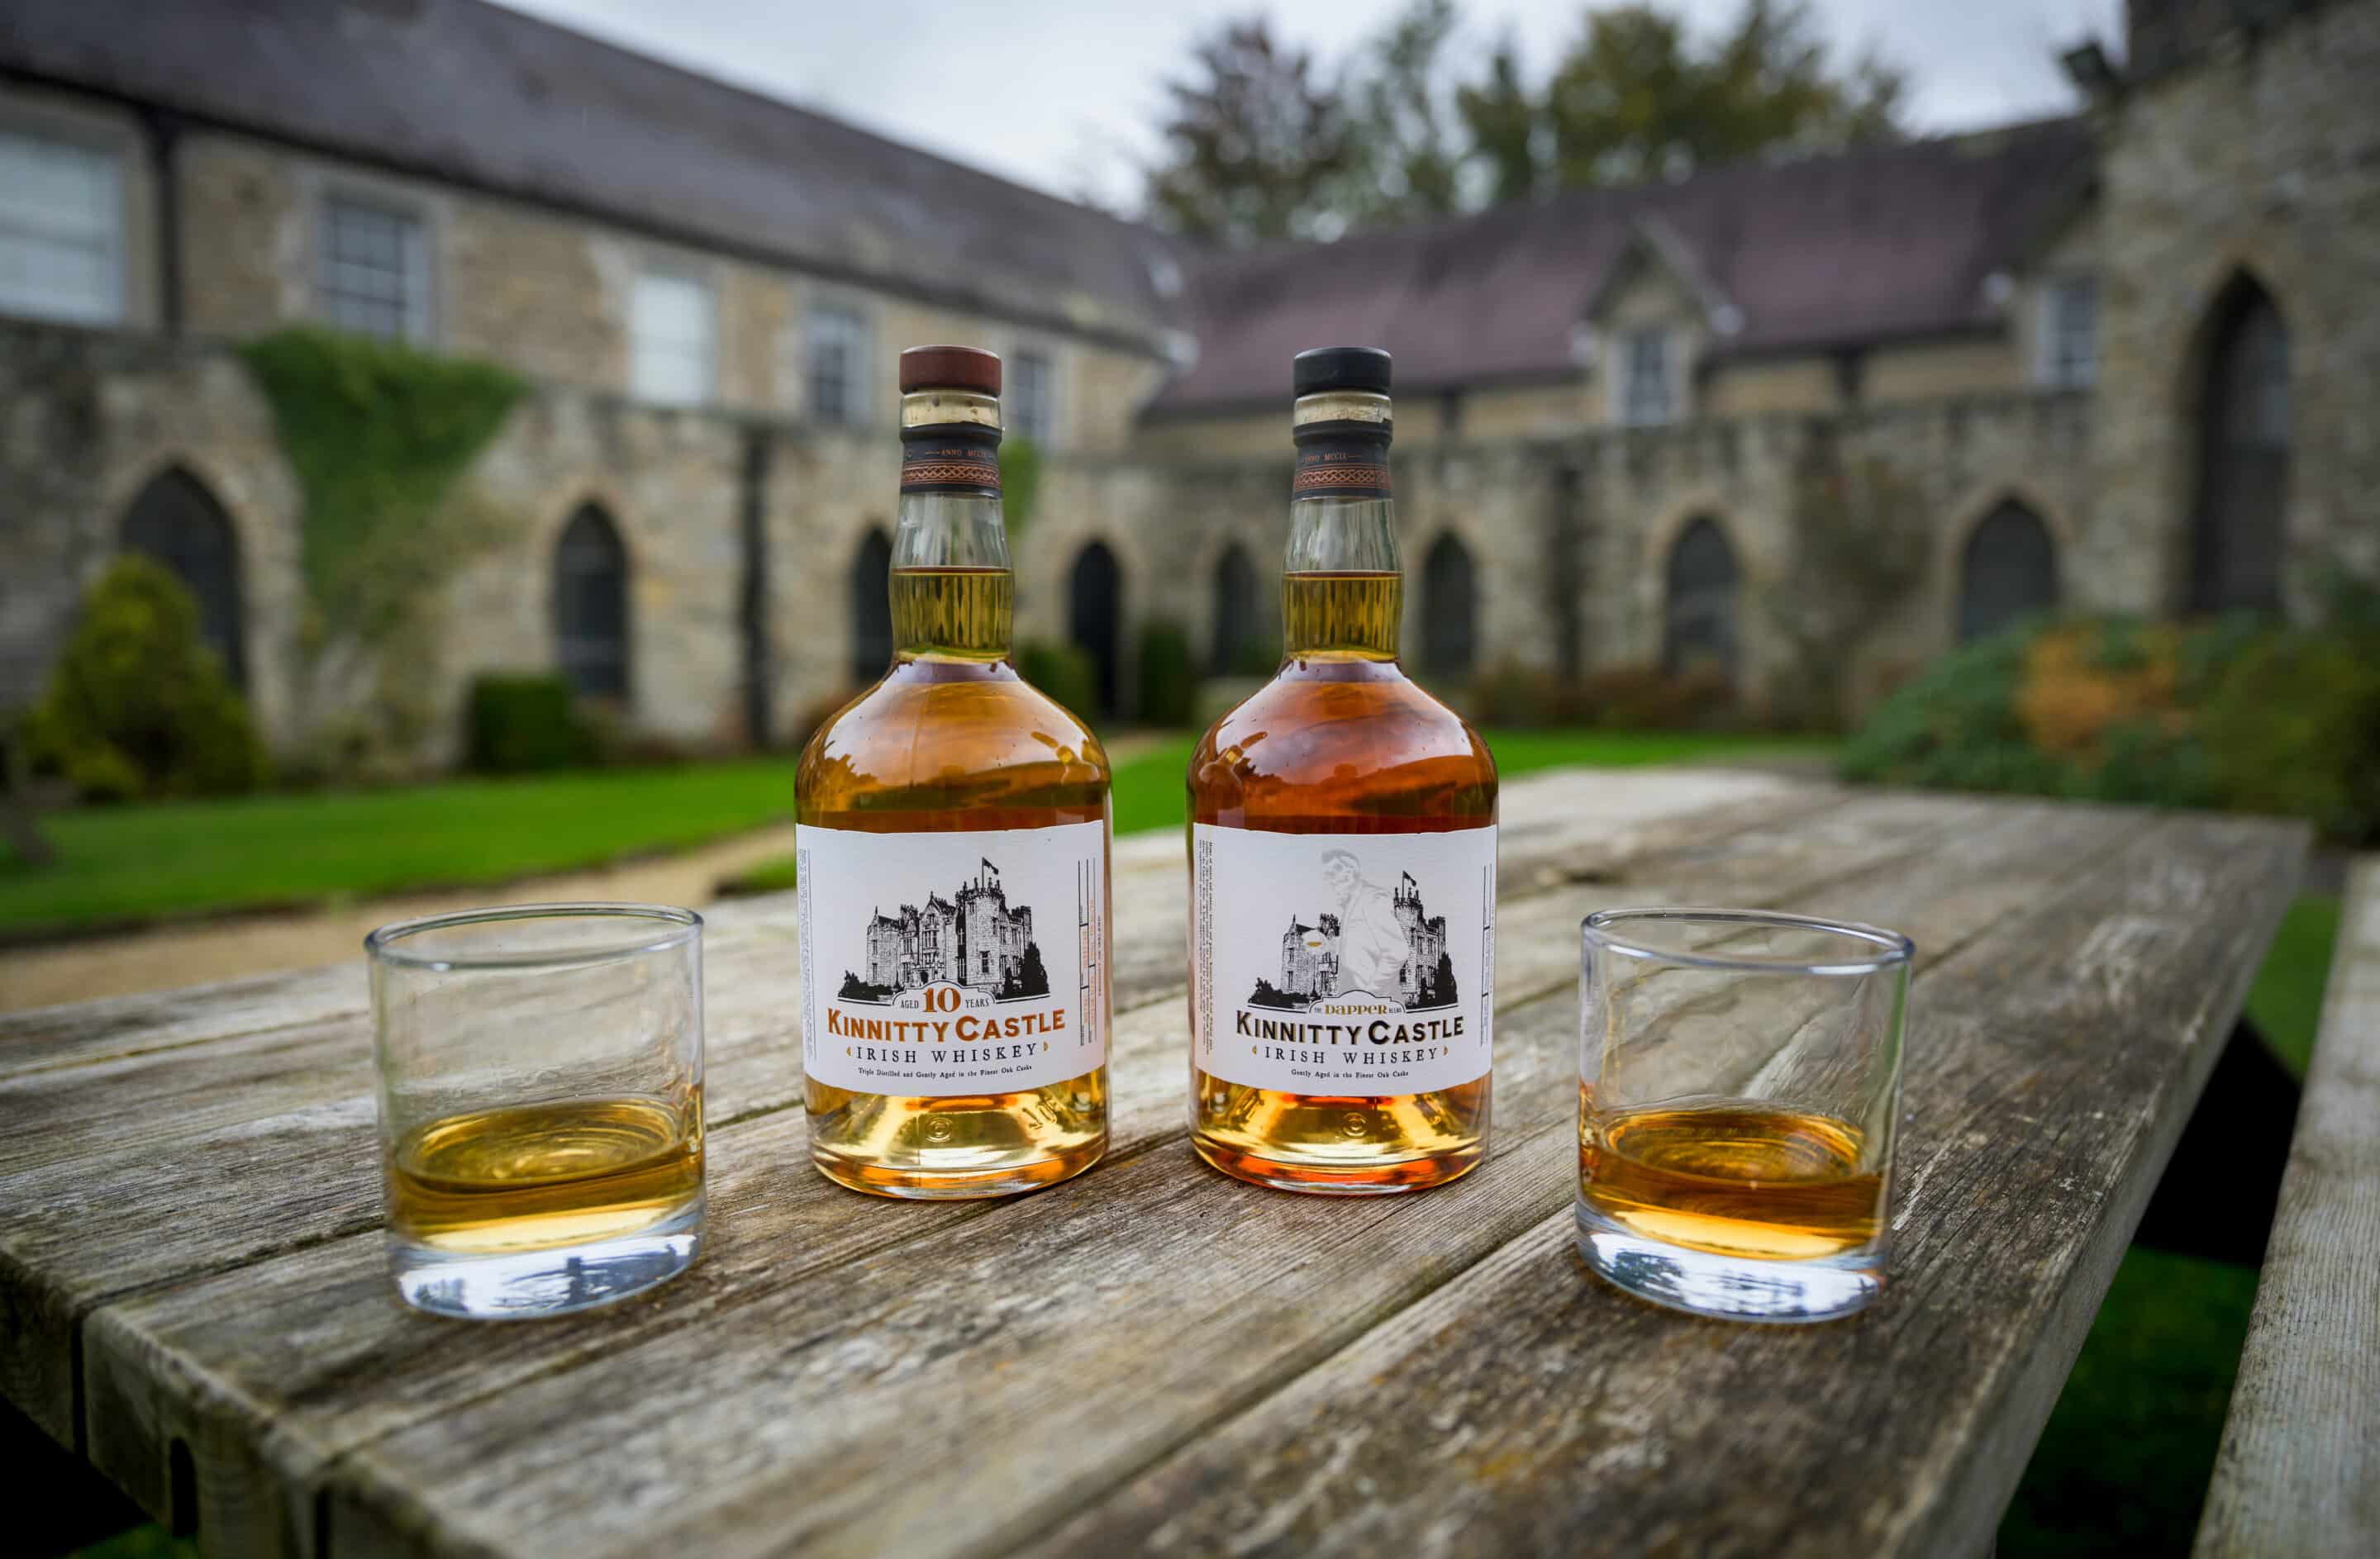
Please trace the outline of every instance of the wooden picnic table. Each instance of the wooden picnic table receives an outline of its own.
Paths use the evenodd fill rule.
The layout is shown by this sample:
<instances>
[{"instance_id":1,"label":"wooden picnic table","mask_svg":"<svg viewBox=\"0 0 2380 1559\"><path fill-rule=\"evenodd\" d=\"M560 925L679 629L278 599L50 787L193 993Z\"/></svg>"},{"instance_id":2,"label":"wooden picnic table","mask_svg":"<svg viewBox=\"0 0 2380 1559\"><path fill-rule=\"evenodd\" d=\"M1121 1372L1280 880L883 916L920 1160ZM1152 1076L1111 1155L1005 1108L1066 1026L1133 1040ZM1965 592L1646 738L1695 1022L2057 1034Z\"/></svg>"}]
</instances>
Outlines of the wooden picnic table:
<instances>
[{"instance_id":1,"label":"wooden picnic table","mask_svg":"<svg viewBox=\"0 0 2380 1559\"><path fill-rule=\"evenodd\" d=\"M1414 1197L1342 1202L1268 1192L1206 1171L1185 1144L1182 840L1172 832L1119 841L1115 862L1114 1146L1092 1174L1002 1202L893 1204L829 1185L805 1158L793 900L755 900L715 914L708 956L710 1245L684 1278L618 1306L550 1323L475 1326L407 1311L384 1272L362 964L18 1014L0 1022L0 1390L152 1511L220 1553L749 1554L1699 1553L1952 1554L1984 1550L2296 882L2306 835L2286 824L2094 805L1856 791L1742 771L1647 770L1541 774L1504 796L1494 1130L1488 1161L1457 1184ZM1578 922L1587 910L1629 902L1732 903L1839 914L1906 929L1919 943L1888 1290L1859 1318L1801 1329L1703 1322L1641 1304L1592 1279L1572 1251Z\"/></svg>"}]
</instances>

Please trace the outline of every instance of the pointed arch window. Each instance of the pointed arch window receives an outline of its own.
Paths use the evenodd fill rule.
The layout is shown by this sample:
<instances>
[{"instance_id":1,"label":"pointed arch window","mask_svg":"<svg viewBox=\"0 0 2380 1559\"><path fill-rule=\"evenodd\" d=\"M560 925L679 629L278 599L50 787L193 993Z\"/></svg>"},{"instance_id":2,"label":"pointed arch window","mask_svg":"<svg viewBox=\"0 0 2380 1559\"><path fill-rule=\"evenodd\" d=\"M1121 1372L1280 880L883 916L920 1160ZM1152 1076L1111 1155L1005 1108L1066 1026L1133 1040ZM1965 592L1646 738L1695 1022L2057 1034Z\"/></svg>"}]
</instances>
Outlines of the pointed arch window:
<instances>
[{"instance_id":1,"label":"pointed arch window","mask_svg":"<svg viewBox=\"0 0 2380 1559\"><path fill-rule=\"evenodd\" d=\"M203 639L217 654L233 686L246 686L244 593L236 536L227 514L202 482L177 466L161 474L145 486L127 512L122 531L122 547L154 557L173 570L197 599Z\"/></svg>"},{"instance_id":2,"label":"pointed arch window","mask_svg":"<svg viewBox=\"0 0 2380 1559\"><path fill-rule=\"evenodd\" d=\"M1471 552L1456 535L1442 533L1426 555L1423 580L1421 665L1427 673L1444 678L1467 677L1475 663L1476 581Z\"/></svg>"},{"instance_id":3,"label":"pointed arch window","mask_svg":"<svg viewBox=\"0 0 2380 1559\"><path fill-rule=\"evenodd\" d=\"M1257 575L1246 549L1234 541L1225 550L1215 565L1211 667L1215 675L1231 675L1245 669L1245 662L1257 647Z\"/></svg>"},{"instance_id":4,"label":"pointed arch window","mask_svg":"<svg viewBox=\"0 0 2380 1559\"><path fill-rule=\"evenodd\" d=\"M2059 597L2055 541L2044 521L2024 504L2010 500L1998 503L1973 529L1962 549L1960 579L1958 637L1962 643L1991 635L2026 617L2054 608Z\"/></svg>"},{"instance_id":5,"label":"pointed arch window","mask_svg":"<svg viewBox=\"0 0 2380 1559\"><path fill-rule=\"evenodd\" d=\"M1663 669L1673 674L1700 666L1716 666L1732 680L1739 661L1737 612L1740 573L1732 548L1717 521L1705 515L1689 523L1673 546L1666 567Z\"/></svg>"},{"instance_id":6,"label":"pointed arch window","mask_svg":"<svg viewBox=\"0 0 2380 1559\"><path fill-rule=\"evenodd\" d=\"M2277 308L2265 289L2242 276L2215 304L2199 405L2199 481L2193 525L2190 605L2195 610L2279 610L2291 443L2289 340Z\"/></svg>"},{"instance_id":7,"label":"pointed arch window","mask_svg":"<svg viewBox=\"0 0 2380 1559\"><path fill-rule=\"evenodd\" d=\"M626 701L630 685L629 562L617 526L601 506L590 502L581 506L572 516L556 545L554 562L554 624L557 664L563 675L579 695Z\"/></svg>"},{"instance_id":8,"label":"pointed arch window","mask_svg":"<svg viewBox=\"0 0 2380 1559\"><path fill-rule=\"evenodd\" d=\"M852 632L851 682L855 686L869 683L884 672L893 655L893 628L889 596L892 542L880 527L871 527L861 542L851 565L848 586Z\"/></svg>"}]
</instances>

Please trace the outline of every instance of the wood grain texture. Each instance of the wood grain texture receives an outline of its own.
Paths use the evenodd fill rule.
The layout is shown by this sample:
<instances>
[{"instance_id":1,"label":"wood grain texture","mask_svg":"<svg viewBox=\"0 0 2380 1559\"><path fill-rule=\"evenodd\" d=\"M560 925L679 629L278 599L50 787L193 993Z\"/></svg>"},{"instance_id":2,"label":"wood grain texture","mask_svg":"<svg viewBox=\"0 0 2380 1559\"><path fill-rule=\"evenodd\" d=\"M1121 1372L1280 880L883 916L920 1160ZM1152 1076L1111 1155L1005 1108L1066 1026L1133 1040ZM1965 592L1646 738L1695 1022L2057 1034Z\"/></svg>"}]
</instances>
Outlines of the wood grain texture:
<instances>
[{"instance_id":1,"label":"wood grain texture","mask_svg":"<svg viewBox=\"0 0 2380 1559\"><path fill-rule=\"evenodd\" d=\"M1622 1297L1591 1278L1575 1254L1568 1209L1227 1424L1202 1434L1036 1542L1047 1551L1282 1553L1642 1552L1711 1554L1968 1553L1984 1548L2193 1094L2219 1047L2264 936L2287 898L2298 840L2260 825L2235 830L2213 854L2197 823L2165 823L1972 944L1923 970L1916 981L1890 1284L1879 1304L1852 1322L1773 1331L1684 1318Z\"/></svg>"},{"instance_id":2,"label":"wood grain texture","mask_svg":"<svg viewBox=\"0 0 2380 1559\"><path fill-rule=\"evenodd\" d=\"M1160 1125L1165 1143L1080 1180L860 1263L790 1274L715 1274L747 1298L732 1326L670 1332L463 1407L456 1397L484 1381L401 1369L419 1426L334 1466L331 1551L369 1550L380 1523L396 1523L389 1542L468 1546L468 1539L401 1492L438 1487L441 1510L469 1496L411 1456L533 1437L553 1449L551 1464L513 1466L476 1493L503 1504L510 1541L604 1545L620 1512L594 1496L618 1468L638 1505L667 1505L688 1522L716 1519L718 1444L671 1427L694 1409L757 1459L727 1499L770 1509L751 1540L857 1552L878 1544L936 1553L1014 1520L1021 1530L1109 1474L1103 1461L1175 1440L1419 1291L1413 1285L1466 1263L1563 1202L1575 1087L1575 920L1609 890L1576 892L1504 917L1499 995L1509 1000L1535 965L1554 968L1553 983L1500 1032L1495 1159L1463 1188L1361 1208L1272 1194L1203 1174L1182 1148L1179 1019L1159 1067L1119 1067L1119 1136ZM1876 807L1857 826L1828 826L1796 860L1809 888L1876 902L1941 949L2009 914L2107 840L2109 821L2046 809L1934 803L1926 807ZM130 1307L184 1335L156 1343L181 1355L222 1334L225 1288L165 1321L161 1303ZM92 1328L92 1446L100 1456L120 1318L114 1311ZM1930 891L1911 871L1917 859L1979 874L1995 858L2010 879L1999 896ZM368 1415L344 1392L334 1412L276 1415L276 1432L346 1432ZM1753 870L1773 875L1790 852L1785 838L1753 829L1742 848ZM771 1368L787 1343L833 1349L794 1382ZM1681 888L1731 881L1726 852L1698 846L1699 875L1675 878ZM620 1405L581 1426L536 1427L574 1398ZM889 1382L879 1351L921 1349L914 1381ZM972 1437L1002 1446L972 1477L958 1471ZM1531 1141L1551 1172L1496 1168ZM1030 1371L990 1372L983 1349L1030 1358ZM990 1315L1022 1301L1031 1313L978 1338ZM987 1271L1029 1271L1022 1293L1001 1292ZM1284 1271L1309 1269L1318 1287L1277 1293ZM919 1479L909 1446L952 1472ZM286 1330L270 1311L252 1317L261 1338ZM320 1287L308 1280L268 1286L305 1299ZM722 1545L727 1536L704 1525L702 1546Z\"/></svg>"},{"instance_id":3,"label":"wood grain texture","mask_svg":"<svg viewBox=\"0 0 2380 1559\"><path fill-rule=\"evenodd\" d=\"M1990 1527L2212 1055L2202 1031L2228 1020L2303 843L2291 829L2105 808L1842 792L1750 776L1534 776L1506 792L1496 1126L1488 1165L1430 1195L1348 1204L1269 1193L1203 1171L1183 1144L1182 841L1161 835L1119 844L1115 1151L1093 1175L1011 1202L902 1206L841 1191L808 1170L800 1115L789 900L759 900L716 917L710 972L712 1246L684 1279L621 1307L528 1327L433 1322L396 1304L382 1264L359 1013L274 1009L227 988L167 1003L173 1042L155 1046L137 1020L93 1039L52 1009L63 1058L0 1070L0 1132L39 1139L0 1154L0 1384L162 1515L178 1447L194 1468L200 1541L213 1553L826 1552L994 1553L1015 1549L1285 1552L1387 1541L1476 1552L1572 1550L1609 1534L1701 1533L1682 1547L1764 1551L1755 1486L1725 1493L1729 1471L1792 1480L1793 1542L1921 1551ZM1576 919L1597 906L1697 900L1789 905L1900 925L1923 949L1893 1289L1868 1318L1793 1338L1670 1318L1595 1286L1567 1255L1574 1085ZM1651 1370L1646 1385L1556 1393L1565 1325L1637 1341L1574 1360L1588 1372ZM1461 1435L1499 1439L1516 1460L1466 1460ZM1638 1415L1625 1446L1589 1421L1606 1409ZM1827 1418L1841 1469L1827 1483L1826 1437L1787 1432ZM1684 1481L1636 1465L1655 1440ZM1878 1401L1900 1380L1933 1410ZM152 1116L145 1139L100 1100ZM1441 1384L1471 1417L1446 1427Z\"/></svg>"},{"instance_id":4,"label":"wood grain texture","mask_svg":"<svg viewBox=\"0 0 2380 1559\"><path fill-rule=\"evenodd\" d=\"M378 1227L380 1197L364 980L359 965L92 1005L84 1029L69 1007L0 1019L0 1390L64 1443L76 1443L74 1335L82 1317L114 1295L216 1273ZM1614 863L1687 839L1718 840L1839 805L1840 793L1754 773L1682 774L1667 786L1633 775L1607 792L1593 774L1548 774L1519 785L1526 838L1505 855L1528 880L1560 880L1584 830L1596 831L1595 860ZM708 1118L715 1128L798 1105L801 1086L795 897L788 893L721 907L706 942ZM1116 846L1115 1009L1121 1015L1180 997L1186 897L1182 839L1170 833L1126 840ZM1146 1020L1132 1031L1172 1061L1177 1047ZM1792 847L1768 839L1767 860ZM1133 1041L1119 1029L1119 1065Z\"/></svg>"},{"instance_id":5,"label":"wood grain texture","mask_svg":"<svg viewBox=\"0 0 2380 1559\"><path fill-rule=\"evenodd\" d=\"M258 1516L244 1444L269 1436L281 1471L295 1480L348 1445L423 1419L581 1355L614 1348L711 1308L728 1309L775 1285L826 1279L851 1252L940 1229L960 1208L925 1209L868 1201L833 1188L807 1169L799 1118L774 1115L712 1136L712 1189L722 1239L692 1274L649 1301L527 1330L518 1351L455 1346L455 1327L408 1312L388 1298L377 1236L329 1243L103 1312L88 1337L90 1455L139 1498L160 1499L172 1441L211 1448L199 1461L206 1527ZM1801 846L1766 825L1743 830L1740 860L1706 841L1692 881L1705 888L1744 895L1790 861L1803 877L1905 862L1942 848L1948 837L1977 838L1965 807L1877 808L1858 839L1834 826ZM1118 1021L1112 1069L1116 1088L1111 1162L1087 1183L1104 1181L1123 1159L1185 1134L1181 1080L1186 1036L1182 1011L1170 1002L1135 1009ZM1608 900L1608 888L1571 888L1506 916L1500 940L1500 1005L1554 991L1568 994L1576 977L1578 919ZM166 1361L204 1360L210 1380L239 1384L232 1394L192 1393ZM233 1545L240 1552L269 1551L296 1518L281 1513L269 1532ZM2040 830L2041 819L2008 817L1996 832L2007 840ZM224 1484L243 1493L222 1509L213 1493ZM741 1218L739 1240L724 1242L728 1218ZM2064 836L2071 844L2083 830L2070 821ZM1202 1175L1184 1155L1175 1171Z\"/></svg>"},{"instance_id":6,"label":"wood grain texture","mask_svg":"<svg viewBox=\"0 0 2380 1559\"><path fill-rule=\"evenodd\" d=\"M2380 1552L2380 856L2364 856L2352 868L2325 1000L2215 1476L2195 1547L2199 1559L2256 1559L2279 1553L2318 1559L2361 1559Z\"/></svg>"}]
</instances>

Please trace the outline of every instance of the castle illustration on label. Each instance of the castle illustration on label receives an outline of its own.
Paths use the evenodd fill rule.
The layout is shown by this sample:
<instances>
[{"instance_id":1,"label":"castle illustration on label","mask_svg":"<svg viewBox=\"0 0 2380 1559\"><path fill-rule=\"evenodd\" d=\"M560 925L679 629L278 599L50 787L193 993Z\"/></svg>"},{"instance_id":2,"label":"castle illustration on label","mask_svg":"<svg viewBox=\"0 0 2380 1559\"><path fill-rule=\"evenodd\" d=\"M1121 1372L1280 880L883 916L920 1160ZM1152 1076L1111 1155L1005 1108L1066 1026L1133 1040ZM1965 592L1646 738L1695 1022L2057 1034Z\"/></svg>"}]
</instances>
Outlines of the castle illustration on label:
<instances>
[{"instance_id":1,"label":"castle illustration on label","mask_svg":"<svg viewBox=\"0 0 2380 1559\"><path fill-rule=\"evenodd\" d=\"M1278 984L1260 978L1246 1005L1301 1010L1319 1000L1361 993L1414 1010L1453 1006L1461 997L1447 947L1445 915L1427 915L1418 883L1409 872L1401 873L1393 889L1369 878L1353 851L1333 848L1321 856L1322 877L1338 908L1307 920L1294 914L1281 939L1281 977Z\"/></svg>"},{"instance_id":2,"label":"castle illustration on label","mask_svg":"<svg viewBox=\"0 0 2380 1559\"><path fill-rule=\"evenodd\" d=\"M1010 906L996 865L984 858L978 877L962 883L951 898L929 892L923 905L902 904L895 915L873 911L866 935L866 972L846 971L841 994L844 999L883 1001L896 993L943 983L1005 999L1042 997L1050 990L1040 950L1033 937L1032 910L1026 905Z\"/></svg>"}]
</instances>

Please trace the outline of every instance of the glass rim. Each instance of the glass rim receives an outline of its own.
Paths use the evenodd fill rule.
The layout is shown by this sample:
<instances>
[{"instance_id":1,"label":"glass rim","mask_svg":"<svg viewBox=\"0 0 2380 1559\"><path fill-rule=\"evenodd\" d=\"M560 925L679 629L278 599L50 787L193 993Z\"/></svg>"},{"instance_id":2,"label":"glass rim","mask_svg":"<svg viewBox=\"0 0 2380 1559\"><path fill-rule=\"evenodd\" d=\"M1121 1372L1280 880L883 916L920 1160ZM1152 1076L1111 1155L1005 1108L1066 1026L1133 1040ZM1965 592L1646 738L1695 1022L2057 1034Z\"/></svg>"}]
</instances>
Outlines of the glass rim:
<instances>
[{"instance_id":1,"label":"glass rim","mask_svg":"<svg viewBox=\"0 0 2380 1559\"><path fill-rule=\"evenodd\" d=\"M1904 934L1864 923L1773 911L1706 907L1646 907L1603 910L1589 914L1580 923L1583 939L1621 956L1712 970L1744 973L1795 973L1813 975L1843 976L1872 974L1907 966L1914 960L1914 941ZM1874 951L1864 958L1785 957L1720 953L1666 948L1629 937L1616 928L1632 922L1745 925L1827 934L1862 944Z\"/></svg>"},{"instance_id":2,"label":"glass rim","mask_svg":"<svg viewBox=\"0 0 2380 1559\"><path fill-rule=\"evenodd\" d=\"M362 943L369 961L435 972L575 966L665 951L698 938L706 923L698 912L675 906L626 901L567 901L485 907L439 912L391 923L369 932ZM513 952L433 956L407 951L399 944L426 933L504 922L567 919L645 923L662 927L653 933L592 947Z\"/></svg>"}]
</instances>

